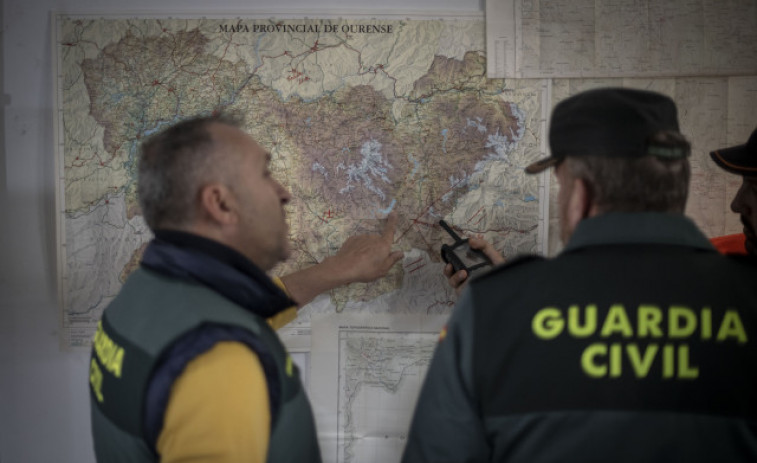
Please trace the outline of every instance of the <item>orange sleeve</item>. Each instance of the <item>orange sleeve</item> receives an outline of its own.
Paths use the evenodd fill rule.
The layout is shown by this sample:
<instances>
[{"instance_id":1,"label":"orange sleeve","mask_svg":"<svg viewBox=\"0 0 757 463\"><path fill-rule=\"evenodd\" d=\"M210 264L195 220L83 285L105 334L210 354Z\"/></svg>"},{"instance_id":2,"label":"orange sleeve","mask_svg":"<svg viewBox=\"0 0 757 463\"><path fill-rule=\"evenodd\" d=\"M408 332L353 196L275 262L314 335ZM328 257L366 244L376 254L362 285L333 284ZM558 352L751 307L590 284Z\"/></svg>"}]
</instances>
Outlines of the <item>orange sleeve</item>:
<instances>
[{"instance_id":1,"label":"orange sleeve","mask_svg":"<svg viewBox=\"0 0 757 463\"><path fill-rule=\"evenodd\" d=\"M747 254L745 246L746 236L742 233L740 234L735 234L716 237L710 239L711 242L718 251L724 254Z\"/></svg>"},{"instance_id":2,"label":"orange sleeve","mask_svg":"<svg viewBox=\"0 0 757 463\"><path fill-rule=\"evenodd\" d=\"M172 387L163 427L157 442L157 448L161 463L263 463L266 459L270 434L270 409L267 385L264 373L257 355L243 344L236 342L220 342L210 350L191 361Z\"/></svg>"}]
</instances>

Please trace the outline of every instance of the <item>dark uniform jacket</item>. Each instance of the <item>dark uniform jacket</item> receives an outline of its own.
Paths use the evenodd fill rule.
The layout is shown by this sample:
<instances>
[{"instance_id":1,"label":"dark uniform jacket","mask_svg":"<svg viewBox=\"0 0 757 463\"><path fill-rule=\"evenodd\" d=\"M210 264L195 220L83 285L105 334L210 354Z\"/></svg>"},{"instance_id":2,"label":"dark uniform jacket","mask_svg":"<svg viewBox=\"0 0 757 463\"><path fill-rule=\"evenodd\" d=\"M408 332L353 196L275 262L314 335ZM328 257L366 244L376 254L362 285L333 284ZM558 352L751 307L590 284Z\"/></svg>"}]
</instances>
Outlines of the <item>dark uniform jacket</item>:
<instances>
[{"instance_id":1,"label":"dark uniform jacket","mask_svg":"<svg viewBox=\"0 0 757 463\"><path fill-rule=\"evenodd\" d=\"M403 461L410 462L724 462L757 461L757 266L752 261L719 255L691 222L682 216L652 213L632 214L610 214L582 221L561 255L551 260L527 256L470 282L442 335L419 398Z\"/></svg>"},{"instance_id":2,"label":"dark uniform jacket","mask_svg":"<svg viewBox=\"0 0 757 463\"><path fill-rule=\"evenodd\" d=\"M94 339L90 370L90 386L92 429L96 457L99 462L159 462L155 449L172 384L189 362L221 341L236 341L246 345L257 354L266 375L272 420L268 456L270 462L321 462L312 412L294 364L265 319L294 304L265 274L236 252L208 240L173 232L157 234L166 238L153 241L145 252L141 267L131 275L117 297L105 310Z\"/></svg>"}]
</instances>

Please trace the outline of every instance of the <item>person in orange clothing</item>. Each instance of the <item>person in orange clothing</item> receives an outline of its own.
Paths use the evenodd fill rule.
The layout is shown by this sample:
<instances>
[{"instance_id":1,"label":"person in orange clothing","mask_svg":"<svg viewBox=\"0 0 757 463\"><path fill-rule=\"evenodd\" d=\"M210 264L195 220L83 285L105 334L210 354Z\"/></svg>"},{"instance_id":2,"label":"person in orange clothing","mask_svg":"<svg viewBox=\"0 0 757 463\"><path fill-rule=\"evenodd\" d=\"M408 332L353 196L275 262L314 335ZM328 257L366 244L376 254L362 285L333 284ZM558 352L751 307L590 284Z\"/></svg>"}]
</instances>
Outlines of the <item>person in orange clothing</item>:
<instances>
[{"instance_id":1,"label":"person in orange clothing","mask_svg":"<svg viewBox=\"0 0 757 463\"><path fill-rule=\"evenodd\" d=\"M291 194L275 180L269 168L271 157L235 120L219 116L183 120L144 140L139 157L137 190L143 217L155 236L146 249L139 265L103 313L94 338L89 373L92 434L96 459L101 462L148 462L261 463L265 461L321 462L312 412L296 367L273 329L294 316L292 307L304 304L320 293L351 282L370 282L385 275L404 253L392 250L396 218L391 213L381 234L352 236L336 254L311 267L274 280L266 273L290 254L285 207Z\"/></svg>"},{"instance_id":2,"label":"person in orange clothing","mask_svg":"<svg viewBox=\"0 0 757 463\"><path fill-rule=\"evenodd\" d=\"M722 252L728 253L757 255L757 129L755 129L745 144L712 151L710 155L716 164L728 172L742 176L742 184L731 204L731 209L739 214L743 227L743 233L714 238L710 241Z\"/></svg>"},{"instance_id":3,"label":"person in orange clothing","mask_svg":"<svg viewBox=\"0 0 757 463\"><path fill-rule=\"evenodd\" d=\"M743 255L747 254L746 247L746 237L743 232L734 234L719 236L711 238L710 241L718 251L724 254L736 254Z\"/></svg>"}]
</instances>

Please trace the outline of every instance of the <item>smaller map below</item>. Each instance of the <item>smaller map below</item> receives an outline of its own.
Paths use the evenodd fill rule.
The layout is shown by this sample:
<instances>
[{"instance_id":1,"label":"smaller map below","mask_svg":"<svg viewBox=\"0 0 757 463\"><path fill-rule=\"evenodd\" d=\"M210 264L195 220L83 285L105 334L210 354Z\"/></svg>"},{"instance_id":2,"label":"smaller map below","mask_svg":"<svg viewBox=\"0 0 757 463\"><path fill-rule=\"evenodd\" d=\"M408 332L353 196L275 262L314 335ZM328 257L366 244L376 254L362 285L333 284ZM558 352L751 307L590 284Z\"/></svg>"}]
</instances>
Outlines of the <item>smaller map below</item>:
<instances>
[{"instance_id":1,"label":"smaller map below","mask_svg":"<svg viewBox=\"0 0 757 463\"><path fill-rule=\"evenodd\" d=\"M342 314L326 316L313 321L314 338L311 368L311 398L316 416L323 459L340 463L352 463L378 461L399 461L405 445L408 430L419 392L438 339L439 332L447 319L447 315L429 316L375 316Z\"/></svg>"}]
</instances>

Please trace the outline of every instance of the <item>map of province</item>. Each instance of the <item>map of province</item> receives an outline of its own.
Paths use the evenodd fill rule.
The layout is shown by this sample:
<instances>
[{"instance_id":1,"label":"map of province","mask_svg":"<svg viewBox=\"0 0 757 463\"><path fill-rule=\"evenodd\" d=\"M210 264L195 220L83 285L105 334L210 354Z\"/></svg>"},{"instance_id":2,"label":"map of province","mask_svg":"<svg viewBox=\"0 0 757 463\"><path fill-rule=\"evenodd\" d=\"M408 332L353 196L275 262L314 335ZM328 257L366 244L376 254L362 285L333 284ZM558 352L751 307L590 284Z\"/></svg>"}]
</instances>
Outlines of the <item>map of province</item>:
<instances>
[{"instance_id":1,"label":"map of province","mask_svg":"<svg viewBox=\"0 0 757 463\"><path fill-rule=\"evenodd\" d=\"M339 400L337 461L341 463L360 461L399 461L406 442L406 437L419 392L438 339L438 333L402 332L378 333L371 331L339 330Z\"/></svg>"},{"instance_id":2,"label":"map of province","mask_svg":"<svg viewBox=\"0 0 757 463\"><path fill-rule=\"evenodd\" d=\"M289 210L294 255L273 272L279 274L313 264L336 252L346 238L357 233L378 232L385 214L395 210L400 215L395 244L409 256L378 284L354 284L330 294L337 311L352 301L367 302L399 290L414 302L425 288L407 288L407 282L441 279L439 247L450 240L437 224L444 217L461 234L483 234L507 255L538 251L539 201L538 179L524 176L523 167L540 156L543 99L541 81L486 79L483 20L275 19L99 18L59 16L57 49L59 162L61 173L61 280L64 344L87 346L98 317L135 265L151 235L141 219L136 196L136 160L141 140L171 123L197 115L228 113L244 116L246 129L273 155L273 173L294 195ZM449 307L449 301L435 301L438 307Z\"/></svg>"}]
</instances>

